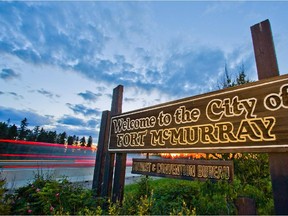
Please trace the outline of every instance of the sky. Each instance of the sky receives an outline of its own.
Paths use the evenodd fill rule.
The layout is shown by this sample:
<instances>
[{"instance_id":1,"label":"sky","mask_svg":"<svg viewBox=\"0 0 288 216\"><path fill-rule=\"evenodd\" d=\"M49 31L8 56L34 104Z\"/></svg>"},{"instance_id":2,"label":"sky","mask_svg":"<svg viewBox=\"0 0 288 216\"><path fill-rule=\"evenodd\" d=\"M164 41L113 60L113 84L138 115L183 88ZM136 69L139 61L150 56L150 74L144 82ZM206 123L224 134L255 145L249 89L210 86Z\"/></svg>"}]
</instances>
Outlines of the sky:
<instances>
[{"instance_id":1,"label":"sky","mask_svg":"<svg viewBox=\"0 0 288 216\"><path fill-rule=\"evenodd\" d=\"M232 77L238 73L242 64L245 68L245 72L249 79L256 81L257 77L250 27L269 18L272 29L280 74L286 74L288 70L288 1L74 1L0 1L0 121L18 125L26 116L30 128L37 126L60 133L65 132L70 135L93 137L93 142L97 144L101 120L102 111L110 109L113 89L120 84L124 86L123 112L137 109L217 90L219 82L223 79L225 64Z\"/></svg>"}]
</instances>

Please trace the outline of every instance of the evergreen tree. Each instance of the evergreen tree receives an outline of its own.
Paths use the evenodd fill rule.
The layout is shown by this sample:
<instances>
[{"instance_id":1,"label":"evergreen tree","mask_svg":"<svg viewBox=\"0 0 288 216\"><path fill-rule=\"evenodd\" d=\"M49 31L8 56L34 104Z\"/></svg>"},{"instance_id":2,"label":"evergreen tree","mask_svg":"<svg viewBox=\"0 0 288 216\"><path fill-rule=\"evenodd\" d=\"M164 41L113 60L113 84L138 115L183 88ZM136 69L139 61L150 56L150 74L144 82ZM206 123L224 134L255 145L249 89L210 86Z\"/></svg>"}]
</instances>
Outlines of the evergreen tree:
<instances>
[{"instance_id":1,"label":"evergreen tree","mask_svg":"<svg viewBox=\"0 0 288 216\"><path fill-rule=\"evenodd\" d=\"M84 136L80 139L80 146L84 147L85 145L86 147L86 140Z\"/></svg>"},{"instance_id":2,"label":"evergreen tree","mask_svg":"<svg viewBox=\"0 0 288 216\"><path fill-rule=\"evenodd\" d=\"M69 145L73 145L74 141L74 140L73 136L68 136L67 143Z\"/></svg>"},{"instance_id":3,"label":"evergreen tree","mask_svg":"<svg viewBox=\"0 0 288 216\"><path fill-rule=\"evenodd\" d=\"M219 80L217 85L218 89L223 89L227 88L244 84L251 82L252 81L248 79L245 72L245 68L243 62L239 68L238 73L235 79L233 80L231 75L228 70L226 63L225 65L223 78Z\"/></svg>"},{"instance_id":4,"label":"evergreen tree","mask_svg":"<svg viewBox=\"0 0 288 216\"><path fill-rule=\"evenodd\" d=\"M91 147L93 142L92 136L89 136L87 143L87 147Z\"/></svg>"},{"instance_id":5,"label":"evergreen tree","mask_svg":"<svg viewBox=\"0 0 288 216\"><path fill-rule=\"evenodd\" d=\"M227 65L228 64L226 64L225 63L224 74L221 80L218 81L218 89L224 89L230 87L231 87L235 84L233 84L231 75L228 70Z\"/></svg>"},{"instance_id":6,"label":"evergreen tree","mask_svg":"<svg viewBox=\"0 0 288 216\"><path fill-rule=\"evenodd\" d=\"M18 135L18 129L16 125L14 123L13 125L9 127L8 132L7 138L10 139L16 139Z\"/></svg>"},{"instance_id":7,"label":"evergreen tree","mask_svg":"<svg viewBox=\"0 0 288 216\"><path fill-rule=\"evenodd\" d=\"M37 141L40 142L45 142L47 139L47 134L43 127L40 129L40 130L39 134L37 138Z\"/></svg>"},{"instance_id":8,"label":"evergreen tree","mask_svg":"<svg viewBox=\"0 0 288 216\"><path fill-rule=\"evenodd\" d=\"M8 130L8 124L7 124L4 122L0 122L0 139L6 139L7 138Z\"/></svg>"},{"instance_id":9,"label":"evergreen tree","mask_svg":"<svg viewBox=\"0 0 288 216\"><path fill-rule=\"evenodd\" d=\"M73 139L74 143L73 144L77 146L79 145L79 137L75 135L74 134Z\"/></svg>"},{"instance_id":10,"label":"evergreen tree","mask_svg":"<svg viewBox=\"0 0 288 216\"><path fill-rule=\"evenodd\" d=\"M236 84L234 85L240 85L245 84L251 82L247 77L246 79L245 68L243 63L240 67L238 74L238 76L236 78Z\"/></svg>"},{"instance_id":11,"label":"evergreen tree","mask_svg":"<svg viewBox=\"0 0 288 216\"><path fill-rule=\"evenodd\" d=\"M33 130L33 141L37 141L38 139L38 137L40 133L40 127L39 126L35 126Z\"/></svg>"},{"instance_id":12,"label":"evergreen tree","mask_svg":"<svg viewBox=\"0 0 288 216\"><path fill-rule=\"evenodd\" d=\"M58 138L58 143L61 144L65 144L67 136L66 132L62 132L64 133L60 133L58 136L59 140Z\"/></svg>"},{"instance_id":13,"label":"evergreen tree","mask_svg":"<svg viewBox=\"0 0 288 216\"><path fill-rule=\"evenodd\" d=\"M19 132L19 134L18 138L21 140L26 140L26 137L28 133L28 128L27 130L28 125L28 121L26 117L21 121Z\"/></svg>"},{"instance_id":14,"label":"evergreen tree","mask_svg":"<svg viewBox=\"0 0 288 216\"><path fill-rule=\"evenodd\" d=\"M47 139L46 142L51 143L56 143L57 138L57 134L56 131L49 131L47 135Z\"/></svg>"},{"instance_id":15,"label":"evergreen tree","mask_svg":"<svg viewBox=\"0 0 288 216\"><path fill-rule=\"evenodd\" d=\"M55 143L64 144L67 142L68 145L77 145L86 146L86 144L91 147L92 143L92 138L90 135L87 144L86 141L85 137L82 137L79 141L79 137L75 135L73 136L68 136L66 132L60 133L59 134L55 131L47 131L42 127L40 130L40 126L35 126L32 131L28 127L28 121L26 117L21 121L20 127L17 127L14 123L13 125L9 125L10 120L8 120L8 123L4 122L0 122L0 139L15 139L31 141L42 142Z\"/></svg>"}]
</instances>

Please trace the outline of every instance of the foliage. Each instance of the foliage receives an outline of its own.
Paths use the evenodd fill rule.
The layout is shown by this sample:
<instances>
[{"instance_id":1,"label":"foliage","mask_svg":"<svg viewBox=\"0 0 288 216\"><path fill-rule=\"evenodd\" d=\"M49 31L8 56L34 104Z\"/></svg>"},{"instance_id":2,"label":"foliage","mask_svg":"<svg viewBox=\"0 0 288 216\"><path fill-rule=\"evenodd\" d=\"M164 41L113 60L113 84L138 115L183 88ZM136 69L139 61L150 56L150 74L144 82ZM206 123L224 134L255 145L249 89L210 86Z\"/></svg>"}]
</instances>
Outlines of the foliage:
<instances>
[{"instance_id":1,"label":"foliage","mask_svg":"<svg viewBox=\"0 0 288 216\"><path fill-rule=\"evenodd\" d=\"M263 153L261 154L249 153L229 154L213 154L213 156L218 158L226 160L233 160L235 169L234 168L235 179L241 183L241 187L239 187L238 194L240 196L246 196L252 198L256 201L257 209L259 214L273 214L273 202L272 189L269 169L268 154ZM246 76L245 72L245 68L243 64L242 64L239 69L238 73L234 81L229 73L226 64L225 67L224 76L222 81L218 87L220 89L236 86L244 84L251 82Z\"/></svg>"},{"instance_id":2,"label":"foliage","mask_svg":"<svg viewBox=\"0 0 288 216\"><path fill-rule=\"evenodd\" d=\"M25 214L42 215L49 215L53 214L60 215L66 214L68 215L83 214L87 214L93 212L99 212L99 207L97 210L97 202L92 196L92 191L74 185L65 178L59 181L51 179L45 179L40 176L36 176L34 181L28 185L17 189L13 197L14 203L12 206L12 214L21 215Z\"/></svg>"},{"instance_id":3,"label":"foliage","mask_svg":"<svg viewBox=\"0 0 288 216\"><path fill-rule=\"evenodd\" d=\"M14 139L30 141L43 142L52 143L65 144L67 141L68 145L76 145L81 144L79 145L84 146L91 147L93 142L92 136L89 136L88 140L88 144L86 141L86 137L82 137L79 142L79 137L75 136L68 136L66 132L60 133L59 134L55 131L46 131L42 126L40 129L40 126L35 126L32 130L28 128L29 123L27 118L24 118L21 122L19 127L18 128L15 124L11 125L10 126L10 121L6 122L0 122L0 139Z\"/></svg>"},{"instance_id":4,"label":"foliage","mask_svg":"<svg viewBox=\"0 0 288 216\"><path fill-rule=\"evenodd\" d=\"M86 146L86 141L85 137L82 137L80 140L80 145L82 146Z\"/></svg>"},{"instance_id":5,"label":"foliage","mask_svg":"<svg viewBox=\"0 0 288 216\"><path fill-rule=\"evenodd\" d=\"M130 185L126 186L125 195L121 213L131 215L140 214L139 207L140 205L145 206L140 202L149 203L146 206L146 214L157 215L200 215L220 215L228 215L237 214L237 210L235 204L237 197L242 196L251 197L256 201L258 214L273 214L273 203L271 183L267 178L262 180L260 188L256 185L247 184L243 185L236 175L232 184L224 181L215 182L207 181L204 182L169 179L152 180L148 180L149 194L143 195L139 199L140 191L145 191L146 186L142 182L143 180L134 185ZM264 190L262 191L261 186Z\"/></svg>"},{"instance_id":6,"label":"foliage","mask_svg":"<svg viewBox=\"0 0 288 216\"><path fill-rule=\"evenodd\" d=\"M234 203L238 196L248 196L252 198L256 201L257 205L258 214L273 214L273 201L271 193L271 185L267 184L267 180L260 181L261 188L250 184L243 185L236 175L234 182L230 183L223 181L216 182L206 181L205 182L168 179L151 180L151 178L142 177L136 184L126 186L123 203L107 201L101 198L94 198L92 194L92 190L84 189L70 182L65 178L59 181L53 180L50 176L45 178L36 174L34 181L26 186L17 189L10 199L12 202L4 202L11 205L11 213L9 206L5 205L4 214L25 215L26 214L49 215L149 215L220 215L229 215L238 214ZM4 205L0 206L1 212Z\"/></svg>"},{"instance_id":7,"label":"foliage","mask_svg":"<svg viewBox=\"0 0 288 216\"><path fill-rule=\"evenodd\" d=\"M233 159L234 163L235 171L234 170L235 178L241 182L241 187L239 190L239 196L245 196L255 199L257 208L259 214L273 214L273 210L274 206L273 202L272 185L270 177L269 165L268 154L264 153L258 153L260 154L252 153L243 153L237 155L239 156Z\"/></svg>"},{"instance_id":8,"label":"foliage","mask_svg":"<svg viewBox=\"0 0 288 216\"><path fill-rule=\"evenodd\" d=\"M7 195L6 194L5 181L6 180L1 177L1 172L0 175L0 215L8 215L10 212L10 208L11 208L10 204L10 200L9 200Z\"/></svg>"},{"instance_id":9,"label":"foliage","mask_svg":"<svg viewBox=\"0 0 288 216\"><path fill-rule=\"evenodd\" d=\"M252 81L248 78L246 76L244 64L242 64L239 68L237 73L236 78L233 79L232 75L231 74L228 70L227 65L225 65L224 72L224 73L223 77L219 80L218 81L217 88L219 89L223 89L227 88L244 84L251 82Z\"/></svg>"}]
</instances>

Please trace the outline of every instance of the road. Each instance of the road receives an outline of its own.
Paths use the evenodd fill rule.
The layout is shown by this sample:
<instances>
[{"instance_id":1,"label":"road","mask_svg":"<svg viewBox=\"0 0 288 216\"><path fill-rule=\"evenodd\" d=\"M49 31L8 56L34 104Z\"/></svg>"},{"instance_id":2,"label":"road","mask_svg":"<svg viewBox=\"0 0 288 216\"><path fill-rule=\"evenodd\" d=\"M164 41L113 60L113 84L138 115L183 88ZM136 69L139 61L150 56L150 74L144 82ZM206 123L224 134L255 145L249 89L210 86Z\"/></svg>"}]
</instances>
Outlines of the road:
<instances>
[{"instance_id":1,"label":"road","mask_svg":"<svg viewBox=\"0 0 288 216\"><path fill-rule=\"evenodd\" d=\"M74 160L69 161L49 160L37 160L33 161L29 160L11 160L7 161L2 160L0 163L0 167L1 177L6 179L6 189L12 190L25 185L33 181L34 177L38 175L44 176L46 178L61 179L66 176L68 180L72 182L86 182L91 183L93 179L94 169L94 161L84 161L82 160L78 162ZM128 184L134 181L140 175L132 174L131 171L132 170L131 163L131 159L129 156L127 160L126 175L126 183Z\"/></svg>"}]
</instances>

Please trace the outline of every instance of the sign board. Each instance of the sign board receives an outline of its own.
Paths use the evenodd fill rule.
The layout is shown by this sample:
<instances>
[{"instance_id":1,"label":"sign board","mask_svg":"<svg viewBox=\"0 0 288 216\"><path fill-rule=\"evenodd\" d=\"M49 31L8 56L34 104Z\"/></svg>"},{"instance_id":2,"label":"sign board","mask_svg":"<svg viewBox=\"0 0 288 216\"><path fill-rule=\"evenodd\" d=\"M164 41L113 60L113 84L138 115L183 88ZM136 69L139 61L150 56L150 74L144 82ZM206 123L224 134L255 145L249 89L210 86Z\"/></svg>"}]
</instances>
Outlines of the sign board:
<instances>
[{"instance_id":1,"label":"sign board","mask_svg":"<svg viewBox=\"0 0 288 216\"><path fill-rule=\"evenodd\" d=\"M175 178L189 180L205 180L209 179L214 180L224 180L233 181L234 166L232 161L208 160L184 160L150 159L133 159L132 168L132 173L152 176L165 177Z\"/></svg>"},{"instance_id":2,"label":"sign board","mask_svg":"<svg viewBox=\"0 0 288 216\"><path fill-rule=\"evenodd\" d=\"M110 132L109 151L114 152L199 152L205 153L222 152L254 152L287 151L288 147L288 75L284 75L274 78L272 78L197 96L187 98L114 116L111 118Z\"/></svg>"}]
</instances>

